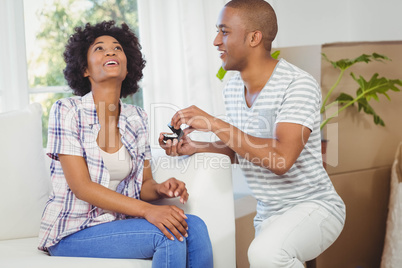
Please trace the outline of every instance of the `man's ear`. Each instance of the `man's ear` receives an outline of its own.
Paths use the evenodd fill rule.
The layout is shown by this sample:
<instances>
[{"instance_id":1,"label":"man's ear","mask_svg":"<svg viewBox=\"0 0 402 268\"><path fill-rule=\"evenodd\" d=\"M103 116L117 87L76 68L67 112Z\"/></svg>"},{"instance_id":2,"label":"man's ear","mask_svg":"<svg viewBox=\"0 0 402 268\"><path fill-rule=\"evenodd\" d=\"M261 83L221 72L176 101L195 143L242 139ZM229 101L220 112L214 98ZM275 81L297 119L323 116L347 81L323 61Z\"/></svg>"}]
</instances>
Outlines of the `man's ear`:
<instances>
[{"instance_id":1,"label":"man's ear","mask_svg":"<svg viewBox=\"0 0 402 268\"><path fill-rule=\"evenodd\" d=\"M259 31L255 31L250 34L252 34L251 36L250 45L253 47L255 47L262 43L262 33Z\"/></svg>"}]
</instances>

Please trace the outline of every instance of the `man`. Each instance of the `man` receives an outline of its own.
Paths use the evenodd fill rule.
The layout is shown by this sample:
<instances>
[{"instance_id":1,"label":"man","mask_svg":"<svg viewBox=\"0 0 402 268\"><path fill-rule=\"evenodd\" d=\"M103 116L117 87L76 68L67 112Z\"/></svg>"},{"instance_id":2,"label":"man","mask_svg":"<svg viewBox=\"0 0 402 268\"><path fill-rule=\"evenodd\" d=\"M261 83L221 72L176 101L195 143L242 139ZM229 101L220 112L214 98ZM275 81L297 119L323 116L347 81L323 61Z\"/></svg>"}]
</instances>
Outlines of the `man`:
<instances>
[{"instance_id":1,"label":"man","mask_svg":"<svg viewBox=\"0 0 402 268\"><path fill-rule=\"evenodd\" d=\"M178 129L182 123L190 127L184 130L186 135L194 130L211 131L219 137L220 141L211 143L192 141L187 135L179 142L175 141L164 143L161 134L159 142L168 155L189 155L200 152L215 152L227 154L234 163L239 163L247 179L248 184L258 202L257 207L257 214L254 220L256 235L248 251L249 260L251 267L304 267L303 262L315 258L333 243L339 235L343 227L345 219L345 207L343 201L336 192L323 166L321 157L320 116L321 93L318 85L312 76L282 59L277 61L271 57L271 45L277 33L277 22L275 12L269 4L262 0L232 0L225 5L220 14L217 24L218 33L213 43L221 53L222 65L225 70L235 70L239 72L230 79L224 90L224 97L228 119L224 121L214 117L194 106L181 110L174 115L171 121L172 126Z\"/></svg>"}]
</instances>

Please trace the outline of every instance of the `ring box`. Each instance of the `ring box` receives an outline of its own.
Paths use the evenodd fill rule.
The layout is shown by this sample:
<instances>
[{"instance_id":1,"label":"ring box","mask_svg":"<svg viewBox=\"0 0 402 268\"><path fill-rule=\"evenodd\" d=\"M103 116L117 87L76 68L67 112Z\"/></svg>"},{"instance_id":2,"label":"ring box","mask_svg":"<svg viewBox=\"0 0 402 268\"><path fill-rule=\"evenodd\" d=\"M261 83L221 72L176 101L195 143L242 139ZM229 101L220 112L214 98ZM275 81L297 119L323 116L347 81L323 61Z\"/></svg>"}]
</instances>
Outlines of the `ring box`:
<instances>
[{"instance_id":1,"label":"ring box","mask_svg":"<svg viewBox=\"0 0 402 268\"><path fill-rule=\"evenodd\" d=\"M177 139L179 142L184 133L181 128L177 129L170 125L170 123L169 122L168 127L172 130L173 134L163 134L163 141L172 140Z\"/></svg>"}]
</instances>

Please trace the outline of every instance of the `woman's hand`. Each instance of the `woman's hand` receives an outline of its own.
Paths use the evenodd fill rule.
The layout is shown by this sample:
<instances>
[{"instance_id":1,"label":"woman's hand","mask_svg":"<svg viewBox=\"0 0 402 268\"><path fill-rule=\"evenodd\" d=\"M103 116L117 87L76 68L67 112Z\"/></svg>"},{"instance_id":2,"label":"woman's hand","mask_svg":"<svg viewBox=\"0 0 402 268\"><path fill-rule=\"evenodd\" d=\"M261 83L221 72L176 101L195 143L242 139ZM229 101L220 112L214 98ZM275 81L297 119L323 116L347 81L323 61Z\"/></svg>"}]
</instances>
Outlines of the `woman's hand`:
<instances>
[{"instance_id":1,"label":"woman's hand","mask_svg":"<svg viewBox=\"0 0 402 268\"><path fill-rule=\"evenodd\" d=\"M149 160L145 160L144 166L143 177L143 181L140 196L140 200L148 202L164 198L169 198L180 197L180 201L183 205L187 202L189 195L186 188L185 183L174 178L170 178L162 183L158 183L153 179L151 167Z\"/></svg>"},{"instance_id":2,"label":"woman's hand","mask_svg":"<svg viewBox=\"0 0 402 268\"><path fill-rule=\"evenodd\" d=\"M169 198L180 197L180 201L183 205L187 202L189 195L185 186L185 183L174 178L170 178L164 182L159 184L158 183L157 192L162 198Z\"/></svg>"},{"instance_id":3,"label":"woman's hand","mask_svg":"<svg viewBox=\"0 0 402 268\"><path fill-rule=\"evenodd\" d=\"M188 236L187 232L188 226L185 220L187 218L183 210L175 206L165 206L153 205L145 212L144 217L147 221L151 223L161 230L164 235L170 239L174 241L174 235L179 241L183 241L183 236L186 237Z\"/></svg>"},{"instance_id":4,"label":"woman's hand","mask_svg":"<svg viewBox=\"0 0 402 268\"><path fill-rule=\"evenodd\" d=\"M161 147L165 150L166 154L170 156L187 155L191 155L195 153L196 153L196 145L186 134L181 138L180 142L177 142L177 139L172 140L174 141L169 140L165 143L163 140L163 134L165 134L166 133L161 133L158 140Z\"/></svg>"}]
</instances>

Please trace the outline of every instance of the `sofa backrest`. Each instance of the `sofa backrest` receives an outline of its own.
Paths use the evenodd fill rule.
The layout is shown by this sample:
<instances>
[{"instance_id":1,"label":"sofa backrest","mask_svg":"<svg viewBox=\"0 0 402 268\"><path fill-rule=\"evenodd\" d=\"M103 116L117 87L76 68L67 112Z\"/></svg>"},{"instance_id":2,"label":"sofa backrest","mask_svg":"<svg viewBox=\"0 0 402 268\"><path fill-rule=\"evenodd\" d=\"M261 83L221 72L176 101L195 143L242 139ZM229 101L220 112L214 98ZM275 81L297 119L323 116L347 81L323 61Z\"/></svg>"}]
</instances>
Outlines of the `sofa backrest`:
<instances>
[{"instance_id":1,"label":"sofa backrest","mask_svg":"<svg viewBox=\"0 0 402 268\"><path fill-rule=\"evenodd\" d=\"M0 124L1 128L0 135L0 217L0 240L33 237L38 236L40 220L45 203L48 198L50 187L50 179L49 170L45 163L45 157L42 145L42 123L41 119L42 111L40 104L36 103L28 106L24 109L0 114Z\"/></svg>"},{"instance_id":2,"label":"sofa backrest","mask_svg":"<svg viewBox=\"0 0 402 268\"><path fill-rule=\"evenodd\" d=\"M191 156L173 157L167 157L165 153L162 149L152 149L152 164L153 176L156 181L160 183L169 178L173 177L184 182L189 193L189 197L188 202L184 205L179 202L179 198L165 199L156 201L155 204L174 205L183 209L186 213L196 215L203 219L207 226L212 244L214 259L214 267L236 267L235 259L235 220L231 162L229 157L223 154L207 153L199 153Z\"/></svg>"}]
</instances>

